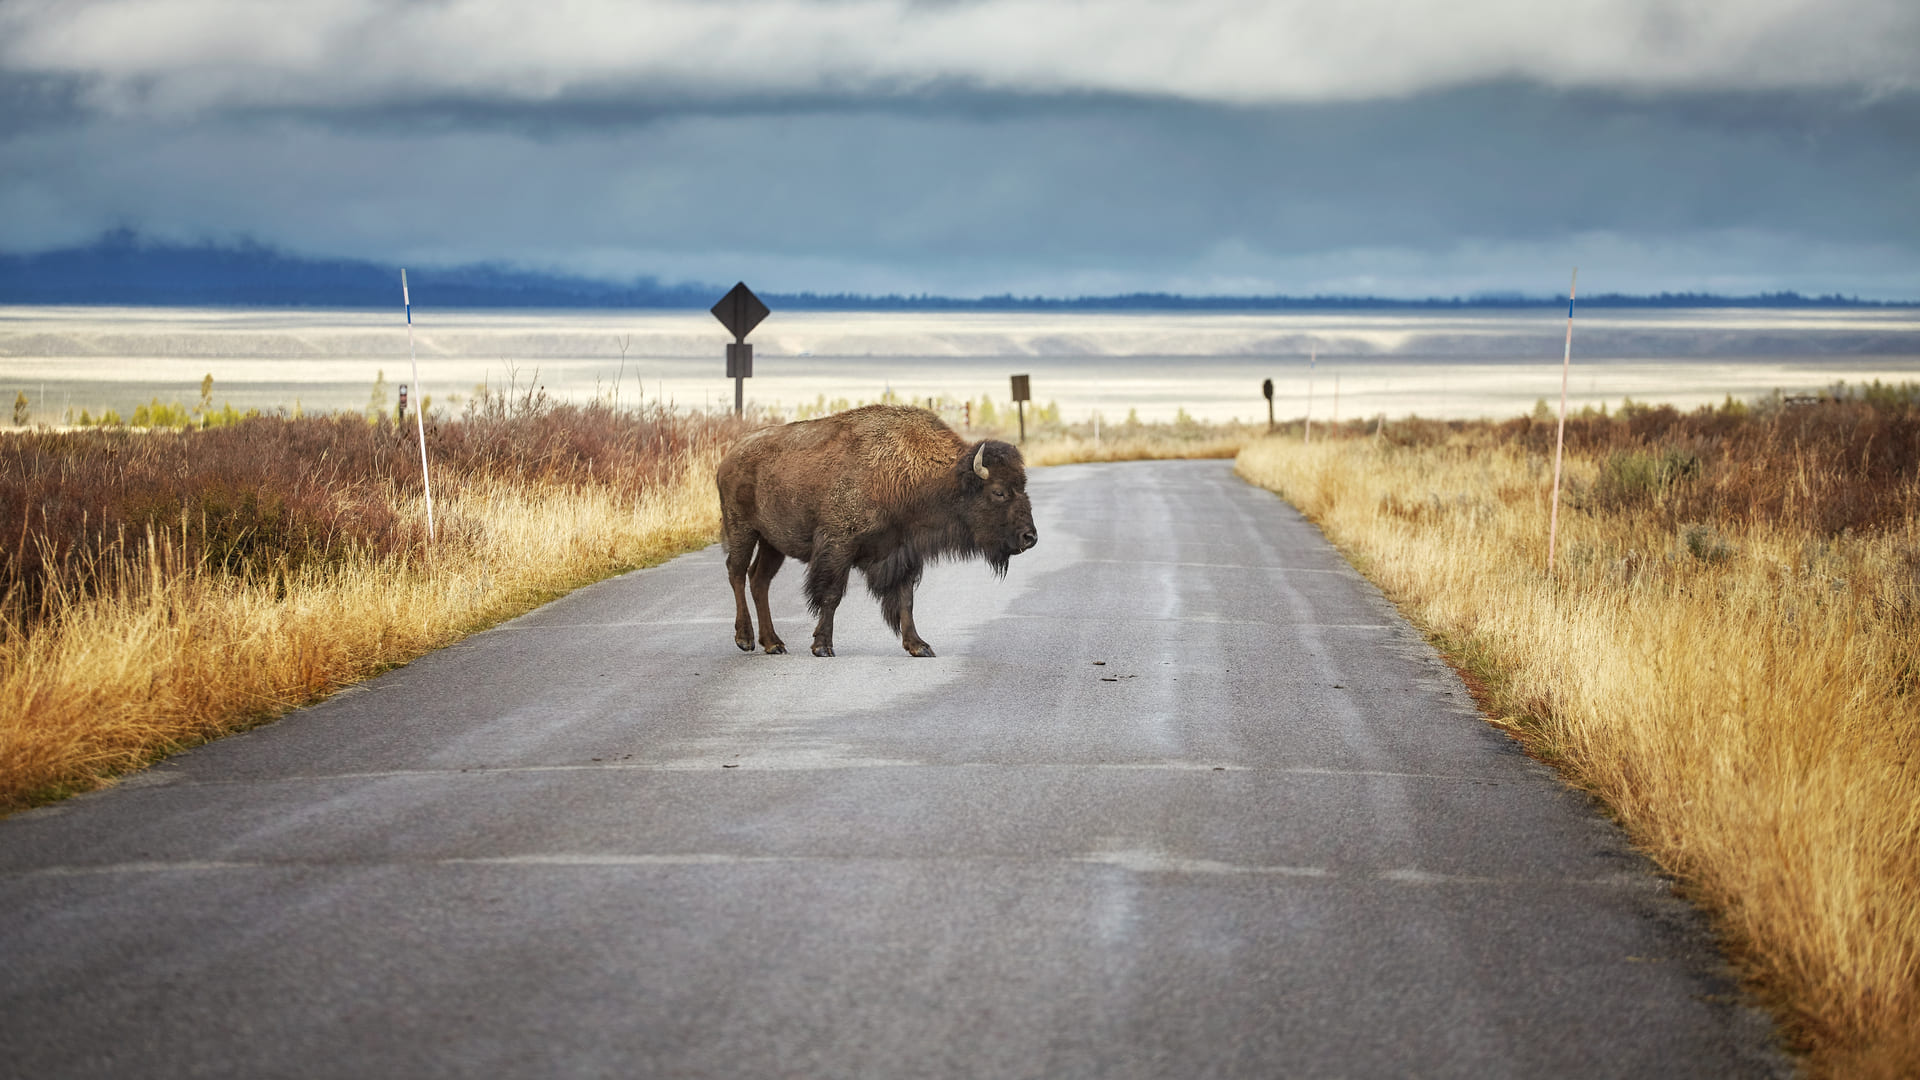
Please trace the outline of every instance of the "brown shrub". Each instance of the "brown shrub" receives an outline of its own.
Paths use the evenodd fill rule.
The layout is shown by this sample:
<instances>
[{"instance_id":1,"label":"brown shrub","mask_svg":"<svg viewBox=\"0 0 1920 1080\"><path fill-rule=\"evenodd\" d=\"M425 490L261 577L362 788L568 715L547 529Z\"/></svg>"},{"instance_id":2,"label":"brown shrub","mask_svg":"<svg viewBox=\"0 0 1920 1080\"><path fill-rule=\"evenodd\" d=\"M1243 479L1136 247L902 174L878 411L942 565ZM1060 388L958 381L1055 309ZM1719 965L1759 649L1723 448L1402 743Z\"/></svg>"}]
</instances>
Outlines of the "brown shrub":
<instances>
[{"instance_id":1,"label":"brown shrub","mask_svg":"<svg viewBox=\"0 0 1920 1080\"><path fill-rule=\"evenodd\" d=\"M1884 530L1916 515L1915 478L1920 475L1920 404L1893 394L1861 394L1796 406L1767 403L1755 408L1734 403L1683 413L1670 406L1630 407L1615 415L1569 416L1566 426L1567 452L1589 456L1601 465L1592 486L1568 490L1569 505L1595 513L1645 506L1656 508L1671 526L1704 519L1739 525L1773 524L1827 535ZM1479 428L1487 443L1514 445L1551 460L1556 421L1525 417Z\"/></svg>"},{"instance_id":2,"label":"brown shrub","mask_svg":"<svg viewBox=\"0 0 1920 1080\"><path fill-rule=\"evenodd\" d=\"M285 575L310 565L336 563L356 551L379 557L418 548L426 539L425 520L394 509L421 492L419 452L412 428L343 415L294 419L260 418L209 430L131 432L123 429L18 433L0 438L0 624L29 629L72 599L114 586L114 575L155 536L163 536L182 563L229 575ZM475 402L459 419L436 419L426 430L435 496L452 496L475 482L504 480L576 488L593 484L629 499L666 482L691 452L728 442L746 427L730 418L674 416L661 410L632 412L491 397Z\"/></svg>"}]
</instances>

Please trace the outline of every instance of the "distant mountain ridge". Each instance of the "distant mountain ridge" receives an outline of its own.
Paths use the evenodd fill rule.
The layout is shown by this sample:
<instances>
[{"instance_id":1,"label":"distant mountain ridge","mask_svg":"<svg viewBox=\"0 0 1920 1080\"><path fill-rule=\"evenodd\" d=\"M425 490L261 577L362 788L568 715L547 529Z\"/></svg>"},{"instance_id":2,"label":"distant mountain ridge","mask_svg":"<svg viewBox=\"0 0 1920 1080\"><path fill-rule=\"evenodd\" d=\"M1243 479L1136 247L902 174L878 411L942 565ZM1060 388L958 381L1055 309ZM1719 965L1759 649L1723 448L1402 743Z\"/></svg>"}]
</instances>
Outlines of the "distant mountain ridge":
<instances>
[{"instance_id":1,"label":"distant mountain ridge","mask_svg":"<svg viewBox=\"0 0 1920 1080\"><path fill-rule=\"evenodd\" d=\"M29 254L0 254L0 304L44 304L378 309L398 305L398 266L377 261L292 255L253 242L228 246L171 244L146 241L130 230L117 230L86 246ZM776 310L863 311L1174 311L1411 310L1548 307L1567 304L1565 295L1532 297L1510 292L1450 298L1398 299L1364 296L1193 296L1157 292L1068 298L1001 296L972 298L804 292L760 294ZM667 284L645 276L625 283L484 264L408 267L414 297L437 308L616 308L705 309L721 296L727 285ZM1737 297L1688 292L1651 295L1602 294L1580 300L1581 307L1762 308L1893 308L1913 304L1783 292Z\"/></svg>"}]
</instances>

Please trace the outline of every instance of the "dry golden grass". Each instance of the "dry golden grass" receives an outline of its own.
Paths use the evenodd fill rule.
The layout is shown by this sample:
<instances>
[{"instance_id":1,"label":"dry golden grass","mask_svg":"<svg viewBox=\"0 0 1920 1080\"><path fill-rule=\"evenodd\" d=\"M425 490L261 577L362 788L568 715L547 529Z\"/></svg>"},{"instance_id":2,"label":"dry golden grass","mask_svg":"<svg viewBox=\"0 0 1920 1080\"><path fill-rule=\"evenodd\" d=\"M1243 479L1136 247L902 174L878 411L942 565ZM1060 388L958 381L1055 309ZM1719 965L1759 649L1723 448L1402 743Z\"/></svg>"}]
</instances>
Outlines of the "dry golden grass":
<instances>
[{"instance_id":1,"label":"dry golden grass","mask_svg":"<svg viewBox=\"0 0 1920 1080\"><path fill-rule=\"evenodd\" d=\"M223 573L206 559L185 556L188 537L155 532L82 591L51 582L50 617L0 634L0 812L89 789L182 747L246 727L424 653L583 584L632 567L648 565L713 541L719 526L712 474L723 446L710 442L657 465L667 478L636 493L607 486L499 476L471 478L435 502L440 534L435 543L383 555L368 548L280 573ZM397 515L412 521L423 514L417 497L388 493Z\"/></svg>"},{"instance_id":2,"label":"dry golden grass","mask_svg":"<svg viewBox=\"0 0 1920 1080\"><path fill-rule=\"evenodd\" d=\"M1601 473L1622 458L1569 453L1558 575L1551 585L1544 571L1551 458L1486 426L1456 430L1425 446L1396 446L1358 437L1303 446L1298 439L1263 439L1240 453L1239 473L1285 497L1313 520L1436 641L1471 682L1489 716L1606 803L1632 836L1714 915L1725 942L1820 1075L1915 1076L1920 1050L1920 533L1912 515L1876 531L1824 535L1792 520L1675 522L1662 510L1685 503L1679 490L1609 510ZM1804 456L1777 466L1805 494L1832 480ZM1910 508L1920 491L1909 469L1905 490L1880 494ZM1720 473L1761 472L1765 463L1728 461Z\"/></svg>"},{"instance_id":3,"label":"dry golden grass","mask_svg":"<svg viewBox=\"0 0 1920 1080\"><path fill-rule=\"evenodd\" d=\"M1235 425L1191 425L1143 424L1110 428L1097 442L1087 428L1038 433L1021 448L1028 466L1176 458L1232 458L1257 435L1256 429Z\"/></svg>"}]
</instances>

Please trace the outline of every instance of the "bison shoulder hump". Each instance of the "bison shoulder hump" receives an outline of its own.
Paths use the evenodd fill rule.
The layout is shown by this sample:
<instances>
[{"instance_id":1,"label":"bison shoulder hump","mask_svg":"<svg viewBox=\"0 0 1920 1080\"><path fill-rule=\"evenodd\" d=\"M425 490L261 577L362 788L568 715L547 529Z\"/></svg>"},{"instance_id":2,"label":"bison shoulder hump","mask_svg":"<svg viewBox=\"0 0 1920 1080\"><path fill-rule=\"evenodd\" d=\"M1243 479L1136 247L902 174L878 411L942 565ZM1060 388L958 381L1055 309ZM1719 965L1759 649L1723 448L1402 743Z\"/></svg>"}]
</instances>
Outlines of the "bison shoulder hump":
<instances>
[{"instance_id":1,"label":"bison shoulder hump","mask_svg":"<svg viewBox=\"0 0 1920 1080\"><path fill-rule=\"evenodd\" d=\"M853 421L859 464L865 473L871 496L884 500L897 498L908 490L936 480L953 467L965 445L963 440L934 414L924 409L902 406L874 406L848 414Z\"/></svg>"}]
</instances>

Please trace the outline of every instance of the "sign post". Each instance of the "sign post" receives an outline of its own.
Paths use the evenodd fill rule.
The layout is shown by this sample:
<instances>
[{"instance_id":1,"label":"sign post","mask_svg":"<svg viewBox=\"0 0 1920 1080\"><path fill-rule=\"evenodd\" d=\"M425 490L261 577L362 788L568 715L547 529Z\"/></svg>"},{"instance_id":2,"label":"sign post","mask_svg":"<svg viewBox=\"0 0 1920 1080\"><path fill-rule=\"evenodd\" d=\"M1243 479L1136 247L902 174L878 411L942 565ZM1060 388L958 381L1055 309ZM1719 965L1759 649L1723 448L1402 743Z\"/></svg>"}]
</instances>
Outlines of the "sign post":
<instances>
[{"instance_id":1,"label":"sign post","mask_svg":"<svg viewBox=\"0 0 1920 1080\"><path fill-rule=\"evenodd\" d=\"M429 543L434 539L433 508L427 454L424 438L424 409L417 407L414 411L422 466L423 487ZM417 359L414 345L410 298L405 268L401 274L411 367L413 378L412 385L419 386Z\"/></svg>"},{"instance_id":2,"label":"sign post","mask_svg":"<svg viewBox=\"0 0 1920 1080\"><path fill-rule=\"evenodd\" d=\"M730 291L710 311L735 338L735 342L726 347L726 374L735 380L735 415L743 415L743 380L752 376L752 347L744 339L771 311L742 281Z\"/></svg>"},{"instance_id":3,"label":"sign post","mask_svg":"<svg viewBox=\"0 0 1920 1080\"><path fill-rule=\"evenodd\" d=\"M1274 396L1274 389L1272 379L1263 379L1262 388L1263 395L1266 400L1269 414L1269 425L1268 430L1270 434L1274 431L1275 425L1273 400Z\"/></svg>"},{"instance_id":4,"label":"sign post","mask_svg":"<svg viewBox=\"0 0 1920 1080\"><path fill-rule=\"evenodd\" d=\"M1012 396L1019 414L1020 442L1024 444L1025 433L1024 416L1024 405L1030 398L1030 389L1029 376L1025 374L1011 376L1011 383Z\"/></svg>"}]
</instances>

